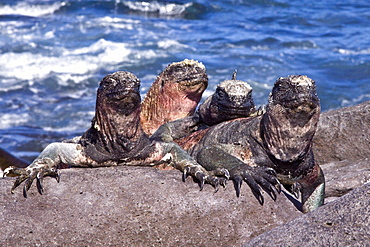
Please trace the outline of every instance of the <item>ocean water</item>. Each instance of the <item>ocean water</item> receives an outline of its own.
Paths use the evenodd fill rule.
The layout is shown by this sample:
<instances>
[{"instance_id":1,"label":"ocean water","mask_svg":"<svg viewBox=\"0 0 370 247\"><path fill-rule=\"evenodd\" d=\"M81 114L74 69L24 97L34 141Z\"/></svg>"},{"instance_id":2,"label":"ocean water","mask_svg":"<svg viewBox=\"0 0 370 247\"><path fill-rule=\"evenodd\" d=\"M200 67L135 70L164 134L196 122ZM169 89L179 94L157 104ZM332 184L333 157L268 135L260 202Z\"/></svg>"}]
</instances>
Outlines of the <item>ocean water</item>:
<instances>
[{"instance_id":1,"label":"ocean water","mask_svg":"<svg viewBox=\"0 0 370 247\"><path fill-rule=\"evenodd\" d=\"M295 74L305 74L316 81L323 111L356 104L370 99L370 2L366 0L317 1L299 0L220 0L136 1L108 0L104 1L76 0L53 1L45 0L1 0L0 5L0 146L23 158L31 160L49 143L82 134L89 126L94 113L96 90L99 82L106 74L121 70L131 71L142 80L142 95L144 96L156 76L170 63L188 58L204 62L209 76L209 86L204 96L211 94L219 82L230 78L234 70L238 69L238 79L251 83L256 105L266 104L269 93L275 80L280 77Z\"/></svg>"}]
</instances>

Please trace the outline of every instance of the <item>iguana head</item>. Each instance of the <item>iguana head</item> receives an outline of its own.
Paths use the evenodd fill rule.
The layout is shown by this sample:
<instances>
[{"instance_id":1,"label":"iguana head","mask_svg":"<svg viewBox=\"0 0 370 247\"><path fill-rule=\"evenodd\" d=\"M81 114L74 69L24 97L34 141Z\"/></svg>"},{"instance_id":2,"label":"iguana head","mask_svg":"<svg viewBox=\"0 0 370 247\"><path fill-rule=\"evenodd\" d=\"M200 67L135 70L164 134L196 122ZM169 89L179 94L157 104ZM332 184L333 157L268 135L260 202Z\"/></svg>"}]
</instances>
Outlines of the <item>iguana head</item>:
<instances>
[{"instance_id":1,"label":"iguana head","mask_svg":"<svg viewBox=\"0 0 370 247\"><path fill-rule=\"evenodd\" d=\"M218 85L214 94L202 104L199 108L199 112L203 122L209 125L217 124L223 121L229 120L241 117L246 117L251 116L251 114L255 112L255 107L254 102L252 96L252 88L247 82L236 80L236 73L234 73L232 79L223 81Z\"/></svg>"},{"instance_id":2,"label":"iguana head","mask_svg":"<svg viewBox=\"0 0 370 247\"><path fill-rule=\"evenodd\" d=\"M95 116L92 121L92 127L81 137L81 142L87 155L96 161L103 162L107 160L111 160L123 158L138 147L147 140L147 138L141 128L139 116L140 110L140 103L141 99L139 90L140 86L140 81L136 76L129 72L119 71L104 77L101 82L97 91L96 109Z\"/></svg>"},{"instance_id":3,"label":"iguana head","mask_svg":"<svg viewBox=\"0 0 370 247\"><path fill-rule=\"evenodd\" d=\"M169 88L175 88L182 94L186 94L188 98L192 96L197 97L206 89L208 83L208 78L206 73L206 69L204 65L198 61L185 59L184 61L171 63L159 76L161 84L162 89Z\"/></svg>"},{"instance_id":4,"label":"iguana head","mask_svg":"<svg viewBox=\"0 0 370 247\"><path fill-rule=\"evenodd\" d=\"M162 73L157 78L149 90L142 104L141 121L142 126L145 132L150 135L156 131L159 126L165 123L188 116L194 113L196 107L200 100L202 95L208 84L208 79L205 67L202 63L192 60L185 59L185 60L168 65Z\"/></svg>"},{"instance_id":5,"label":"iguana head","mask_svg":"<svg viewBox=\"0 0 370 247\"><path fill-rule=\"evenodd\" d=\"M316 86L314 81L306 76L302 76L292 75L293 76L283 77L279 78L275 83L275 84L269 98L269 107L274 106L279 106L290 112L309 112L313 109L317 109L319 106L319 99L316 92Z\"/></svg>"},{"instance_id":6,"label":"iguana head","mask_svg":"<svg viewBox=\"0 0 370 247\"><path fill-rule=\"evenodd\" d=\"M122 114L127 115L131 114L134 110L140 107L141 98L140 97L140 80L136 76L129 72L120 71L109 75L105 76L100 83L99 87L97 91L96 112L98 114L104 114L108 111L116 112L118 114Z\"/></svg>"},{"instance_id":7,"label":"iguana head","mask_svg":"<svg viewBox=\"0 0 370 247\"><path fill-rule=\"evenodd\" d=\"M284 77L279 78L275 83L272 91L270 95L266 111L261 122L261 131L264 144L269 154L273 156L274 158L283 162L292 162L303 157L307 152L312 143L312 139L316 130L320 112L320 103L316 91L316 86L314 81L306 76L295 75Z\"/></svg>"}]
</instances>

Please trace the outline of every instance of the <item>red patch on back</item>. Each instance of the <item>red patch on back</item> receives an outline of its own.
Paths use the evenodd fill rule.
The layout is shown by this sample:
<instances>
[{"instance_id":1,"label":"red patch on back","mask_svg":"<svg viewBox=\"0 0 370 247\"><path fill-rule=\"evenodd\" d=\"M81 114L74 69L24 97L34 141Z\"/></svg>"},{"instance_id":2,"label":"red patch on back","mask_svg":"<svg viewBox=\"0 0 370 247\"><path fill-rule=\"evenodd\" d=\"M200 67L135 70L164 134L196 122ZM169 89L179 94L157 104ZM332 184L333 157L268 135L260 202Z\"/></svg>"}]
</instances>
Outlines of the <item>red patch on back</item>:
<instances>
[{"instance_id":1,"label":"red patch on back","mask_svg":"<svg viewBox=\"0 0 370 247\"><path fill-rule=\"evenodd\" d=\"M195 132L188 136L175 141L178 144L185 150L188 150L198 143L207 133L210 128L202 130Z\"/></svg>"}]
</instances>

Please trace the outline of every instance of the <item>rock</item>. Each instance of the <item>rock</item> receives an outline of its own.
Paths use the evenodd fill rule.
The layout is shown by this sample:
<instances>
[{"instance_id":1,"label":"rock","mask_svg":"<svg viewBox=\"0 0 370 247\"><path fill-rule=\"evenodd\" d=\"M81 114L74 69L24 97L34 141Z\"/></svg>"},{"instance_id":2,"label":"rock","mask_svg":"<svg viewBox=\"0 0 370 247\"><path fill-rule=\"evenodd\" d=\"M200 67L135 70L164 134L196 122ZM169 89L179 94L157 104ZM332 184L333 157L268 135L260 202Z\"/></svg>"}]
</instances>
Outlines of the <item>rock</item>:
<instances>
[{"instance_id":1,"label":"rock","mask_svg":"<svg viewBox=\"0 0 370 247\"><path fill-rule=\"evenodd\" d=\"M365 159L358 161L350 161L346 160L342 161L332 162L322 165L321 166L324 172L326 181L325 197L339 197L358 187L359 187L368 182L370 182L370 159Z\"/></svg>"},{"instance_id":2,"label":"rock","mask_svg":"<svg viewBox=\"0 0 370 247\"><path fill-rule=\"evenodd\" d=\"M288 246L292 247L299 246L369 246L370 240L370 182L342 197L307 214L301 216L289 222L264 233L244 244L243 247L256 246Z\"/></svg>"},{"instance_id":3,"label":"rock","mask_svg":"<svg viewBox=\"0 0 370 247\"><path fill-rule=\"evenodd\" d=\"M320 164L324 172L326 180L326 197L338 197L362 185L370 180L370 101L368 101L357 105L321 113L317 131L314 138L314 144L313 148L316 162Z\"/></svg>"},{"instance_id":4,"label":"rock","mask_svg":"<svg viewBox=\"0 0 370 247\"><path fill-rule=\"evenodd\" d=\"M275 202L265 193L265 206L260 206L245 183L242 187L242 195L237 199L232 183L215 193L212 187L206 185L203 191L199 191L198 185L189 177L185 184L181 180L181 173L176 170L165 171L147 167L128 167L119 167L67 169L61 171L61 181L59 185L54 179L44 178L45 195L39 195L34 184L30 190L27 199L22 197L22 189L18 188L14 195L9 194L14 178L0 179L1 196L0 207L1 229L0 246L155 246L239 246L244 242L274 227L293 219L301 214L284 195L280 194Z\"/></svg>"},{"instance_id":5,"label":"rock","mask_svg":"<svg viewBox=\"0 0 370 247\"><path fill-rule=\"evenodd\" d=\"M0 246L106 246L110 245L125 246L204 246L208 245L227 246L267 246L362 246L370 242L369 223L370 188L368 184L356 189L370 180L370 101L358 105L327 112L321 115L317 133L314 139L314 150L316 159L323 169L327 180L326 192L328 197L335 198L348 192L353 191L303 216L283 194L279 195L275 203L265 192L265 206L260 206L250 191L247 185L243 184L241 197L237 198L232 184L214 194L212 186L206 186L202 192L190 177L185 183L181 182L181 173L177 171L164 171L146 167L116 167L87 169L67 169L61 171L62 177L59 185L54 179L45 178L45 195L39 195L33 184L27 199L23 198L21 188L17 189L14 195L9 194L14 178L0 179L1 196L0 207L1 229Z\"/></svg>"},{"instance_id":6,"label":"rock","mask_svg":"<svg viewBox=\"0 0 370 247\"><path fill-rule=\"evenodd\" d=\"M320 165L334 161L350 160L352 161L359 160L363 160L370 157L370 101L368 101L357 105L343 108L322 113L318 124L318 128L314 138L314 144L313 148L315 156L315 159Z\"/></svg>"}]
</instances>

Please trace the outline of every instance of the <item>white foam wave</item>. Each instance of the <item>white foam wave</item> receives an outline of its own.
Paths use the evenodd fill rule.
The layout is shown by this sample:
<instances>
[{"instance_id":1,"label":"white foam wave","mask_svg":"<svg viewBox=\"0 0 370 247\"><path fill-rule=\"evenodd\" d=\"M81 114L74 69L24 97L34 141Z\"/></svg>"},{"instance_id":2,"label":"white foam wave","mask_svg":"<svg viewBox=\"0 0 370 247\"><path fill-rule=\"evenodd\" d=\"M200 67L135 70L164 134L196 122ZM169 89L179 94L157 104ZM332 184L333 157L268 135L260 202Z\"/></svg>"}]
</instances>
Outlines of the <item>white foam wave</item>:
<instances>
[{"instance_id":1,"label":"white foam wave","mask_svg":"<svg viewBox=\"0 0 370 247\"><path fill-rule=\"evenodd\" d=\"M66 5L66 2L57 2L50 5L42 4L34 4L34 5L23 2L21 2L14 5L6 5L0 6L0 15L21 15L26 16L37 17L52 14L63 6Z\"/></svg>"},{"instance_id":2,"label":"white foam wave","mask_svg":"<svg viewBox=\"0 0 370 247\"><path fill-rule=\"evenodd\" d=\"M12 113L3 113L1 114L0 129L6 129L17 125L21 125L26 124L29 122L30 118L29 114L27 113L18 114Z\"/></svg>"},{"instance_id":3,"label":"white foam wave","mask_svg":"<svg viewBox=\"0 0 370 247\"><path fill-rule=\"evenodd\" d=\"M370 100L370 94L363 94L361 95L356 98L350 99L352 100L342 99L342 103L341 104L342 106L346 106L358 104L362 102Z\"/></svg>"},{"instance_id":4,"label":"white foam wave","mask_svg":"<svg viewBox=\"0 0 370 247\"><path fill-rule=\"evenodd\" d=\"M181 48L188 48L189 46L182 44L175 40L167 39L163 40L162 40L158 42L158 47L163 49L176 48L174 49Z\"/></svg>"},{"instance_id":5,"label":"white foam wave","mask_svg":"<svg viewBox=\"0 0 370 247\"><path fill-rule=\"evenodd\" d=\"M101 39L88 47L81 48L73 50L62 50L59 55L49 56L42 54L34 54L29 52L19 53L6 53L0 55L0 68L3 77L12 78L16 78L20 80L31 80L44 78L52 73L61 74L83 75L97 70L111 64L116 64L128 60L129 51L124 43L117 43Z\"/></svg>"},{"instance_id":6,"label":"white foam wave","mask_svg":"<svg viewBox=\"0 0 370 247\"><path fill-rule=\"evenodd\" d=\"M338 49L338 51L340 54L349 55L366 55L370 54L370 48L368 48L366 49L360 50L358 51L346 49Z\"/></svg>"},{"instance_id":7,"label":"white foam wave","mask_svg":"<svg viewBox=\"0 0 370 247\"><path fill-rule=\"evenodd\" d=\"M158 13L162 15L170 15L168 16L182 14L186 9L188 7L192 5L192 3L181 4L169 3L160 3L156 1L148 2L142 1L136 2L126 1L122 3L132 10L149 13Z\"/></svg>"},{"instance_id":8,"label":"white foam wave","mask_svg":"<svg viewBox=\"0 0 370 247\"><path fill-rule=\"evenodd\" d=\"M136 25L140 24L141 21L137 20L136 20L121 18L105 16L105 17L93 19L92 21L88 21L87 24L91 26L97 27L98 26L106 28L109 27L116 29L121 29L134 30L136 27Z\"/></svg>"}]
</instances>

